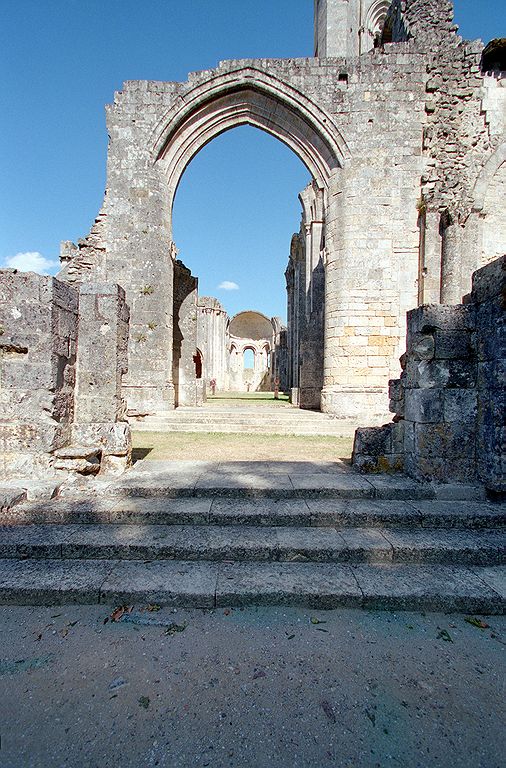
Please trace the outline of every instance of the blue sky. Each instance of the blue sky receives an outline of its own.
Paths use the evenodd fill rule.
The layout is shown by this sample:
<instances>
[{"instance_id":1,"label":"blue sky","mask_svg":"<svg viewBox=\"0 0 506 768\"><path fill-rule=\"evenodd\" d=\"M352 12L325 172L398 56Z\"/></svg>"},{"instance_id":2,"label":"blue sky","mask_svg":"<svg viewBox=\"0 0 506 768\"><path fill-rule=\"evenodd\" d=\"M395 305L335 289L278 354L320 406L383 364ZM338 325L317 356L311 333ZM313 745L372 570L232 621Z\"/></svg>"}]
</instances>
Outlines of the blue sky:
<instances>
[{"instance_id":1,"label":"blue sky","mask_svg":"<svg viewBox=\"0 0 506 768\"><path fill-rule=\"evenodd\" d=\"M107 140L103 108L126 79L187 80L187 72L215 67L219 60L233 58L311 56L313 0L47 0L0 0L0 192L0 265L22 263L56 272L60 240L75 240L86 235L101 204L104 190ZM181 257L200 279L200 293L218 296L231 314L246 308L256 308L269 315L285 315L284 273L292 233L299 228L300 212L297 194L308 181L308 173L296 156L281 143L255 129L244 127L228 132L209 144L192 162L183 177L174 207L174 233ZM493 0L456 0L456 20L464 37L488 39L506 35L506 4ZM238 284L238 289L226 290L217 286L225 282ZM33 254L13 261L18 254Z\"/></svg>"}]
</instances>

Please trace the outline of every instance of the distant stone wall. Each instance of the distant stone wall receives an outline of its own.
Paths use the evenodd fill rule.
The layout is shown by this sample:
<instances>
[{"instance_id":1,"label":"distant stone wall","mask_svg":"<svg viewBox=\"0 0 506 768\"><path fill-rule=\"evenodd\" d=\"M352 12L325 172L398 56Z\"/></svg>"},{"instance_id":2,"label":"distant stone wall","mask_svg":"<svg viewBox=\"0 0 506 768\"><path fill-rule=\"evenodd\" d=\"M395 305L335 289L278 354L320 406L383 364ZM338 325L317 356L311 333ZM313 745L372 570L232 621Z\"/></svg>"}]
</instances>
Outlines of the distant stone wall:
<instances>
[{"instance_id":1,"label":"distant stone wall","mask_svg":"<svg viewBox=\"0 0 506 768\"><path fill-rule=\"evenodd\" d=\"M401 470L418 480L445 482L449 481L466 482L481 481L490 491L502 492L506 491L506 437L505 418L506 348L505 312L506 304L506 255L477 271L473 277L473 289L464 304L455 306L425 305L408 313L407 350L402 360L403 372L400 379L390 381L390 409L395 413L394 422L383 427L357 430L353 455L353 465L364 471Z\"/></svg>"}]
</instances>

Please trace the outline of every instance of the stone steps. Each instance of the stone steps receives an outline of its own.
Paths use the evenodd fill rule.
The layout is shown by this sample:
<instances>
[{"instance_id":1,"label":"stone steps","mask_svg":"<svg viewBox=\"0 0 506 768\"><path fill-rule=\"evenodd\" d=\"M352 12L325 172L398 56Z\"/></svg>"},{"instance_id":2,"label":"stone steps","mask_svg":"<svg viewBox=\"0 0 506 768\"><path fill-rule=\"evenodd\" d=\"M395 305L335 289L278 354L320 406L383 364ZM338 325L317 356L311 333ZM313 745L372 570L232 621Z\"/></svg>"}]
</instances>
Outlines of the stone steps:
<instances>
[{"instance_id":1,"label":"stone steps","mask_svg":"<svg viewBox=\"0 0 506 768\"><path fill-rule=\"evenodd\" d=\"M103 603L113 605L157 603L163 605L206 608L248 605L293 605L324 609L347 607L371 609L457 611L473 614L503 614L506 595L504 588L504 568L471 566L382 564L273 563L267 562L234 563L171 561L163 560L146 563L142 561L9 559L0 561L0 599L3 604L54 605L69 603Z\"/></svg>"},{"instance_id":2,"label":"stone steps","mask_svg":"<svg viewBox=\"0 0 506 768\"><path fill-rule=\"evenodd\" d=\"M225 409L205 407L201 408L179 408L162 415L150 416L132 422L133 428L138 431L209 432L213 433L284 434L308 435L349 436L354 434L356 424L331 417L323 413L292 408L266 408L258 407Z\"/></svg>"},{"instance_id":3,"label":"stone steps","mask_svg":"<svg viewBox=\"0 0 506 768\"><path fill-rule=\"evenodd\" d=\"M140 560L239 561L357 563L361 562L430 563L469 565L498 565L506 563L506 534L500 530L473 531L432 529L356 528L273 526L143 525L54 525L13 525L0 528L0 559L9 558Z\"/></svg>"},{"instance_id":4,"label":"stone steps","mask_svg":"<svg viewBox=\"0 0 506 768\"><path fill-rule=\"evenodd\" d=\"M0 603L104 602L109 604L145 602L204 607L252 604L274 604L325 607L349 606L377 608L502 612L506 603L506 506L485 501L482 489L473 486L421 485L401 476L361 476L342 462L158 462L145 460L106 486L91 482L100 494L21 503L0 511Z\"/></svg>"},{"instance_id":5,"label":"stone steps","mask_svg":"<svg viewBox=\"0 0 506 768\"><path fill-rule=\"evenodd\" d=\"M124 498L94 499L79 501L60 499L44 502L18 504L13 509L0 511L0 525L62 525L113 524L183 526L243 526L272 527L293 526L301 528L330 526L342 528L355 527L379 528L390 527L398 528L464 530L498 529L506 527L506 505L471 501L397 500L371 499L260 499L211 497L197 498L133 497Z\"/></svg>"}]
</instances>

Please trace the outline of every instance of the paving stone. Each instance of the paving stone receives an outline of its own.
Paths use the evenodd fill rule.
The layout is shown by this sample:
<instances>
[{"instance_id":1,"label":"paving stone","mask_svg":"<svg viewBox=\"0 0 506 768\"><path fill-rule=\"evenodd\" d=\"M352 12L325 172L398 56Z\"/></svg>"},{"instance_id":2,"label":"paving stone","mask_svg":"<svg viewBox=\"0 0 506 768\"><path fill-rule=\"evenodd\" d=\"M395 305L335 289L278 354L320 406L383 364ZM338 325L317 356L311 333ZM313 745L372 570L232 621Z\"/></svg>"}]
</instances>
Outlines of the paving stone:
<instances>
[{"instance_id":1,"label":"paving stone","mask_svg":"<svg viewBox=\"0 0 506 768\"><path fill-rule=\"evenodd\" d=\"M408 526L421 525L421 514L414 508L413 504L406 501L375 501L367 499L308 499L307 504L311 514L311 522L312 526L327 525L335 525L340 528L345 526L374 527L381 527L385 525Z\"/></svg>"},{"instance_id":2,"label":"paving stone","mask_svg":"<svg viewBox=\"0 0 506 768\"><path fill-rule=\"evenodd\" d=\"M204 474L197 482L195 488L197 492L202 490L211 491L216 494L235 490L254 494L256 490L263 491L267 491L278 492L286 490L291 491L293 487L288 475L273 473L238 473L229 474L223 473L218 474L214 473Z\"/></svg>"},{"instance_id":3,"label":"paving stone","mask_svg":"<svg viewBox=\"0 0 506 768\"><path fill-rule=\"evenodd\" d=\"M343 473L332 475L320 473L312 474L294 474L290 475L293 486L300 496L307 492L312 492L316 495L324 497L327 495L334 497L345 496L349 498L363 498L372 497L374 491L372 486L369 482L358 475L354 475Z\"/></svg>"},{"instance_id":4,"label":"paving stone","mask_svg":"<svg viewBox=\"0 0 506 768\"><path fill-rule=\"evenodd\" d=\"M192 496L195 485L200 476L199 474L183 475L169 473L165 474L158 474L151 476L146 473L140 473L136 476L124 477L119 481L110 485L107 490L110 496L119 496L126 497L130 496L145 497L167 497L165 498L177 497Z\"/></svg>"},{"instance_id":5,"label":"paving stone","mask_svg":"<svg viewBox=\"0 0 506 768\"><path fill-rule=\"evenodd\" d=\"M352 565L351 567L364 597L363 602L364 607L373 609L462 611L472 613L503 613L505 606L499 595L480 578L468 568L443 565L433 566L386 564L370 565Z\"/></svg>"},{"instance_id":6,"label":"paving stone","mask_svg":"<svg viewBox=\"0 0 506 768\"><path fill-rule=\"evenodd\" d=\"M485 486L481 485L458 483L433 484L435 498L439 500L458 501L486 501L486 491Z\"/></svg>"},{"instance_id":7,"label":"paving stone","mask_svg":"<svg viewBox=\"0 0 506 768\"><path fill-rule=\"evenodd\" d=\"M393 562L408 562L476 564L486 564L503 563L506 559L506 532L485 530L477 532L457 529L446 531L439 529L426 529L413 531L386 529L383 534L393 547Z\"/></svg>"},{"instance_id":8,"label":"paving stone","mask_svg":"<svg viewBox=\"0 0 506 768\"><path fill-rule=\"evenodd\" d=\"M116 564L102 585L100 592L100 602L112 604L135 603L156 603L166 605L205 608L214 606L216 586L219 566L214 563L170 561L160 561L148 563L133 561L125 561Z\"/></svg>"},{"instance_id":9,"label":"paving stone","mask_svg":"<svg viewBox=\"0 0 506 768\"><path fill-rule=\"evenodd\" d=\"M62 543L69 537L69 527L53 525L26 525L0 526L0 558L43 558L48 559L61 558L61 551Z\"/></svg>"},{"instance_id":10,"label":"paving stone","mask_svg":"<svg viewBox=\"0 0 506 768\"><path fill-rule=\"evenodd\" d=\"M338 530L346 546L344 557L351 562L363 561L370 562L384 562L392 559L392 547L383 534L378 530L370 528L346 528Z\"/></svg>"},{"instance_id":11,"label":"paving stone","mask_svg":"<svg viewBox=\"0 0 506 768\"><path fill-rule=\"evenodd\" d=\"M25 489L17 487L0 487L0 511L8 510L27 499L27 494Z\"/></svg>"},{"instance_id":12,"label":"paving stone","mask_svg":"<svg viewBox=\"0 0 506 768\"><path fill-rule=\"evenodd\" d=\"M33 523L42 524L47 523L62 524L67 522L83 524L107 522L109 518L109 511L112 501L92 497L81 501L77 501L65 498L60 498L46 502L23 503L8 512L0 514L0 519L3 524L26 524Z\"/></svg>"},{"instance_id":13,"label":"paving stone","mask_svg":"<svg viewBox=\"0 0 506 768\"><path fill-rule=\"evenodd\" d=\"M350 569L346 566L332 564L276 563L245 563L221 565L216 590L216 606L264 605L295 605L325 609L341 606L359 606L361 602L361 593Z\"/></svg>"},{"instance_id":14,"label":"paving stone","mask_svg":"<svg viewBox=\"0 0 506 768\"><path fill-rule=\"evenodd\" d=\"M422 527L444 527L448 528L459 527L469 527L476 528L488 526L498 527L506 525L506 504L488 504L483 502L463 501L456 500L451 502L447 501L415 501L411 502L420 515Z\"/></svg>"},{"instance_id":15,"label":"paving stone","mask_svg":"<svg viewBox=\"0 0 506 768\"><path fill-rule=\"evenodd\" d=\"M209 515L209 523L221 525L284 525L311 525L311 515L307 503L302 500L291 499L287 500L283 499L231 499L215 498L212 503Z\"/></svg>"},{"instance_id":16,"label":"paving stone","mask_svg":"<svg viewBox=\"0 0 506 768\"><path fill-rule=\"evenodd\" d=\"M299 561L306 560L314 562L333 562L341 561L346 558L347 547L341 535L335 530L331 528L291 528L276 528L277 549L278 559L284 561Z\"/></svg>"},{"instance_id":17,"label":"paving stone","mask_svg":"<svg viewBox=\"0 0 506 768\"><path fill-rule=\"evenodd\" d=\"M90 561L43 559L14 560L13 559L0 560L0 604L35 605L54 605L68 603L98 603L100 588L113 566L105 561Z\"/></svg>"},{"instance_id":18,"label":"paving stone","mask_svg":"<svg viewBox=\"0 0 506 768\"><path fill-rule=\"evenodd\" d=\"M491 567L474 567L470 570L491 588L500 596L506 605L506 566L493 566Z\"/></svg>"},{"instance_id":19,"label":"paving stone","mask_svg":"<svg viewBox=\"0 0 506 768\"><path fill-rule=\"evenodd\" d=\"M378 475L370 474L367 478L375 490L375 497L381 499L411 499L420 498L429 499L434 497L434 490L432 486L428 484L422 484L401 476L395 475Z\"/></svg>"},{"instance_id":20,"label":"paving stone","mask_svg":"<svg viewBox=\"0 0 506 768\"><path fill-rule=\"evenodd\" d=\"M208 553L208 529L200 526L117 525L87 526L74 526L62 547L62 556L70 558L90 558L147 560L156 559L205 559Z\"/></svg>"},{"instance_id":21,"label":"paving stone","mask_svg":"<svg viewBox=\"0 0 506 768\"><path fill-rule=\"evenodd\" d=\"M114 501L110 509L110 521L115 523L136 524L202 524L208 522L210 509L213 502L209 499L201 498L175 499L136 497L128 497L118 501Z\"/></svg>"}]
</instances>

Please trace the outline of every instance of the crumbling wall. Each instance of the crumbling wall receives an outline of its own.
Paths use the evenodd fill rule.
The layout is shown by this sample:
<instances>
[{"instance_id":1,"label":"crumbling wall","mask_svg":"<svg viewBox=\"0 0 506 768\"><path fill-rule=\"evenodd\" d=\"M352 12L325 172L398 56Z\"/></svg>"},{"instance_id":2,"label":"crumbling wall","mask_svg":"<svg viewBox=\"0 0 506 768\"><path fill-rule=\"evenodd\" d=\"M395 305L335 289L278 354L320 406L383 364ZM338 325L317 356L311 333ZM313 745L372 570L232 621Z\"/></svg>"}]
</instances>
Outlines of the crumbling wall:
<instances>
[{"instance_id":1,"label":"crumbling wall","mask_svg":"<svg viewBox=\"0 0 506 768\"><path fill-rule=\"evenodd\" d=\"M71 426L74 416L74 389L77 346L78 294L74 288L52 277L3 269L0 273L0 473L7 475L44 474L52 467L52 452L71 442Z\"/></svg>"},{"instance_id":2,"label":"crumbling wall","mask_svg":"<svg viewBox=\"0 0 506 768\"><path fill-rule=\"evenodd\" d=\"M58 470L85 473L121 471L130 463L131 438L121 391L122 377L127 367L128 323L129 315L123 290L114 284L82 284L79 289L52 277L6 270L0 273L0 471L7 476L44 478Z\"/></svg>"},{"instance_id":3,"label":"crumbling wall","mask_svg":"<svg viewBox=\"0 0 506 768\"><path fill-rule=\"evenodd\" d=\"M493 492L506 491L505 397L506 337L505 331L506 281L506 257L502 257L473 274L473 290L462 306L425 305L408 313L407 350L402 360L403 372L400 379L390 381L390 409L395 413L394 422L383 427L356 430L353 455L354 466L365 471L402 470L417 480L445 482L449 481L466 482L480 481Z\"/></svg>"},{"instance_id":4,"label":"crumbling wall","mask_svg":"<svg viewBox=\"0 0 506 768\"><path fill-rule=\"evenodd\" d=\"M225 309L216 298L207 296L199 296L197 307L197 347L202 356L203 378L207 385L214 379L218 391L228 390L228 353L226 342L227 325L229 319Z\"/></svg>"},{"instance_id":5,"label":"crumbling wall","mask_svg":"<svg viewBox=\"0 0 506 768\"><path fill-rule=\"evenodd\" d=\"M126 405L122 395L122 378L128 366L129 311L126 304L125 293L120 286L108 283L85 283L80 286L77 367L74 422L72 426L72 450L70 454L59 452L56 466L61 469L88 471L99 469L103 472L121 472L129 465L131 456L131 435L126 416ZM97 449L99 466L94 461L90 463L90 448Z\"/></svg>"},{"instance_id":6,"label":"crumbling wall","mask_svg":"<svg viewBox=\"0 0 506 768\"><path fill-rule=\"evenodd\" d=\"M197 299L198 281L179 259L174 262L174 280L173 355L173 377L176 406L192 406L203 403L203 379L197 380L195 359L197 352Z\"/></svg>"}]
</instances>

